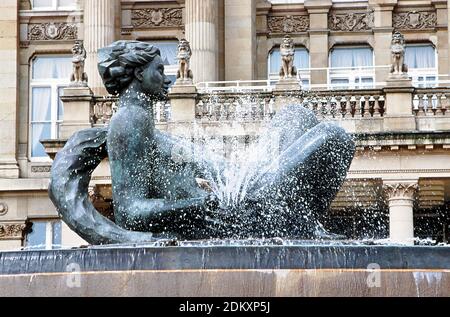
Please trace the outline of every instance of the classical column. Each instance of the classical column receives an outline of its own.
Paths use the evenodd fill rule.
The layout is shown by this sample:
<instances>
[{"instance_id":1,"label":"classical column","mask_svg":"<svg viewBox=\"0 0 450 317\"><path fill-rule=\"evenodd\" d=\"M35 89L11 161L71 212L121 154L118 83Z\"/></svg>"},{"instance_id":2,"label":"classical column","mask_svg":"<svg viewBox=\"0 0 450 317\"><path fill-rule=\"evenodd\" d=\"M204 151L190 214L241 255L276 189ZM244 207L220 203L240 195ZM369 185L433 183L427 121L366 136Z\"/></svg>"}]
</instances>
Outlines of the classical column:
<instances>
[{"instance_id":1,"label":"classical column","mask_svg":"<svg viewBox=\"0 0 450 317\"><path fill-rule=\"evenodd\" d=\"M436 9L436 37L437 39L436 46L438 57L438 61L437 66L439 74L447 74L449 69L449 34L447 29L448 21L448 0L432 0L432 4ZM442 80L448 80L448 78L439 78Z\"/></svg>"},{"instance_id":2,"label":"classical column","mask_svg":"<svg viewBox=\"0 0 450 317\"><path fill-rule=\"evenodd\" d=\"M190 43L192 51L191 66L194 82L214 81L218 80L218 27L217 23L219 14L219 1L215 0L185 0L185 30L186 38Z\"/></svg>"},{"instance_id":3,"label":"classical column","mask_svg":"<svg viewBox=\"0 0 450 317\"><path fill-rule=\"evenodd\" d=\"M106 94L102 81L98 73L97 66L97 53L99 49L112 43L115 39L116 0L84 0L84 45L87 52L87 57L85 65L88 78L89 87L97 94Z\"/></svg>"},{"instance_id":4,"label":"classical column","mask_svg":"<svg viewBox=\"0 0 450 317\"><path fill-rule=\"evenodd\" d=\"M305 7L308 12L310 20L310 29L309 33L310 39L310 44L311 68L325 68L329 67L328 62L329 58L328 27L328 14L332 4L332 0L305 0ZM311 84L327 84L327 70L315 70L311 72Z\"/></svg>"},{"instance_id":5,"label":"classical column","mask_svg":"<svg viewBox=\"0 0 450 317\"><path fill-rule=\"evenodd\" d=\"M225 0L225 80L229 81L238 80L254 80L256 72L256 0Z\"/></svg>"},{"instance_id":6,"label":"classical column","mask_svg":"<svg viewBox=\"0 0 450 317\"><path fill-rule=\"evenodd\" d=\"M0 178L19 178L19 170L17 161L18 135L17 129L18 123L17 119L18 113L18 72L19 68L18 63L18 43L19 39L18 12L18 1L14 0L4 0L0 2L0 68L0 119L1 123L0 134Z\"/></svg>"},{"instance_id":7,"label":"classical column","mask_svg":"<svg viewBox=\"0 0 450 317\"><path fill-rule=\"evenodd\" d=\"M390 240L395 243L399 243L409 245L414 245L413 207L415 193L418 186L418 182L385 182L384 187L388 195L389 209L389 224Z\"/></svg>"}]
</instances>

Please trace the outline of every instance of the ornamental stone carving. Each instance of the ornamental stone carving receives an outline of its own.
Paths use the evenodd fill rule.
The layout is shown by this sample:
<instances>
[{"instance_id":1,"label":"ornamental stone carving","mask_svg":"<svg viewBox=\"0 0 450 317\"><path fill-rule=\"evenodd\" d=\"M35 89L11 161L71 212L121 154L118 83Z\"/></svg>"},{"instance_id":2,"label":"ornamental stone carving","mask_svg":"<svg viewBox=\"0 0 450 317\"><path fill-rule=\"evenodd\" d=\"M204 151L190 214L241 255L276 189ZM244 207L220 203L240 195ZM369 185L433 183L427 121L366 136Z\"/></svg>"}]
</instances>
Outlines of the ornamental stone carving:
<instances>
[{"instance_id":1,"label":"ornamental stone carving","mask_svg":"<svg viewBox=\"0 0 450 317\"><path fill-rule=\"evenodd\" d=\"M190 59L192 54L189 42L184 39L180 39L178 47L177 57L179 64L179 68L177 72L177 85L182 83L187 84L192 84L193 76L192 70L190 68Z\"/></svg>"},{"instance_id":2,"label":"ornamental stone carving","mask_svg":"<svg viewBox=\"0 0 450 317\"><path fill-rule=\"evenodd\" d=\"M382 186L387 194L389 200L402 199L406 199L411 200L413 199L417 189L418 189L418 183L416 182L401 182L397 183L391 183L393 184L387 183Z\"/></svg>"},{"instance_id":3,"label":"ornamental stone carving","mask_svg":"<svg viewBox=\"0 0 450 317\"><path fill-rule=\"evenodd\" d=\"M73 58L72 56L73 71L71 77L71 82L70 87L87 87L88 77L85 71L84 72L85 66L85 62L87 54L82 41L77 40L72 48Z\"/></svg>"},{"instance_id":4,"label":"ornamental stone carving","mask_svg":"<svg viewBox=\"0 0 450 317\"><path fill-rule=\"evenodd\" d=\"M295 77L297 73L296 67L294 66L295 48L294 42L292 38L287 34L283 39L281 46L280 44L281 66L280 72L279 74L281 79L287 79Z\"/></svg>"},{"instance_id":5,"label":"ornamental stone carving","mask_svg":"<svg viewBox=\"0 0 450 317\"><path fill-rule=\"evenodd\" d=\"M268 17L268 27L270 33L294 33L303 32L308 31L310 23L309 16L305 15L297 16L286 15L288 16L272 16Z\"/></svg>"},{"instance_id":6,"label":"ornamental stone carving","mask_svg":"<svg viewBox=\"0 0 450 317\"><path fill-rule=\"evenodd\" d=\"M148 28L171 27L183 27L182 9L176 8L162 8L160 9L137 9L132 11L132 23L133 27L138 28Z\"/></svg>"},{"instance_id":7,"label":"ornamental stone carving","mask_svg":"<svg viewBox=\"0 0 450 317\"><path fill-rule=\"evenodd\" d=\"M329 15L329 29L337 31L359 31L370 30L373 26L374 21L374 17L373 11L368 12L360 13L337 13L335 12Z\"/></svg>"},{"instance_id":8,"label":"ornamental stone carving","mask_svg":"<svg viewBox=\"0 0 450 317\"><path fill-rule=\"evenodd\" d=\"M76 40L78 36L78 30L76 24L70 24L63 22L65 23L49 23L33 24L29 25L28 36L28 40Z\"/></svg>"},{"instance_id":9,"label":"ornamental stone carving","mask_svg":"<svg viewBox=\"0 0 450 317\"><path fill-rule=\"evenodd\" d=\"M4 216L3 215L7 214L8 210L8 205L6 203L2 202L1 204L0 202L0 216Z\"/></svg>"},{"instance_id":10,"label":"ornamental stone carving","mask_svg":"<svg viewBox=\"0 0 450 317\"><path fill-rule=\"evenodd\" d=\"M26 224L22 223L1 223L0 226L0 240L1 240L22 239L23 237L24 230L27 228Z\"/></svg>"},{"instance_id":11,"label":"ornamental stone carving","mask_svg":"<svg viewBox=\"0 0 450 317\"><path fill-rule=\"evenodd\" d=\"M405 59L405 41L404 36L398 31L393 34L391 44L391 64L390 77L407 77L408 68L406 64L404 63Z\"/></svg>"},{"instance_id":12,"label":"ornamental stone carving","mask_svg":"<svg viewBox=\"0 0 450 317\"><path fill-rule=\"evenodd\" d=\"M405 13L393 13L393 27L397 29L417 29L434 28L437 24L437 17L436 12L424 12L413 11Z\"/></svg>"},{"instance_id":13,"label":"ornamental stone carving","mask_svg":"<svg viewBox=\"0 0 450 317\"><path fill-rule=\"evenodd\" d=\"M31 172L34 173L50 173L51 169L51 166L32 166L31 168Z\"/></svg>"}]
</instances>

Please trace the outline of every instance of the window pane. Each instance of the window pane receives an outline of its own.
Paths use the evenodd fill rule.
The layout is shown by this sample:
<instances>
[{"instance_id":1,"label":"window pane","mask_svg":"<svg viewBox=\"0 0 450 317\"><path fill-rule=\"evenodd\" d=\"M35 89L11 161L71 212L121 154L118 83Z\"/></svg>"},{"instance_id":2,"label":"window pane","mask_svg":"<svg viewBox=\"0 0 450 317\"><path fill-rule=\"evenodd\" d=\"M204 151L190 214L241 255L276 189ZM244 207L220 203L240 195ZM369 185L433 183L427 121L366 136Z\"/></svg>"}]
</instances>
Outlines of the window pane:
<instances>
[{"instance_id":1,"label":"window pane","mask_svg":"<svg viewBox=\"0 0 450 317\"><path fill-rule=\"evenodd\" d=\"M431 45L407 45L405 52L405 63L408 67L412 69L417 68L435 68L435 58L436 56L434 47Z\"/></svg>"},{"instance_id":2,"label":"window pane","mask_svg":"<svg viewBox=\"0 0 450 317\"><path fill-rule=\"evenodd\" d=\"M53 5L53 0L32 0L33 8L44 7L52 7Z\"/></svg>"},{"instance_id":3,"label":"window pane","mask_svg":"<svg viewBox=\"0 0 450 317\"><path fill-rule=\"evenodd\" d=\"M28 247L40 249L45 249L46 245L46 229L47 223L45 222L33 222L31 232L27 234L26 242L26 246Z\"/></svg>"},{"instance_id":4,"label":"window pane","mask_svg":"<svg viewBox=\"0 0 450 317\"><path fill-rule=\"evenodd\" d=\"M76 0L59 0L58 2L58 6L61 7L75 7L76 5Z\"/></svg>"},{"instance_id":5,"label":"window pane","mask_svg":"<svg viewBox=\"0 0 450 317\"><path fill-rule=\"evenodd\" d=\"M309 67L309 54L307 50L303 48L296 48L295 50L294 61L294 65L295 65L297 69L308 69ZM269 70L270 74L278 74L280 70L281 66L281 56L279 48L275 48L270 54L270 61Z\"/></svg>"},{"instance_id":6,"label":"window pane","mask_svg":"<svg viewBox=\"0 0 450 317\"><path fill-rule=\"evenodd\" d=\"M51 139L51 124L49 123L41 124L35 123L37 124L32 124L31 139L32 144L30 145L32 146L31 153L32 157L47 157L47 155L44 148L40 142L38 141L45 139Z\"/></svg>"},{"instance_id":7,"label":"window pane","mask_svg":"<svg viewBox=\"0 0 450 317\"><path fill-rule=\"evenodd\" d=\"M175 65L178 63L177 56L178 44L177 42L159 41L153 41L149 43L159 48L161 53L161 57L164 61L164 65Z\"/></svg>"},{"instance_id":8,"label":"window pane","mask_svg":"<svg viewBox=\"0 0 450 317\"><path fill-rule=\"evenodd\" d=\"M72 70L72 63L71 58L67 57L56 56L54 57L38 57L34 60L33 65L33 79L63 79L69 81Z\"/></svg>"},{"instance_id":9,"label":"window pane","mask_svg":"<svg viewBox=\"0 0 450 317\"><path fill-rule=\"evenodd\" d=\"M331 53L331 68L342 67L365 67L373 65L373 53L371 48L367 47L368 48L362 47L357 47L353 48L334 48Z\"/></svg>"},{"instance_id":10,"label":"window pane","mask_svg":"<svg viewBox=\"0 0 450 317\"><path fill-rule=\"evenodd\" d=\"M31 118L32 122L36 122L49 121L51 120L51 87L37 87L32 89L32 116Z\"/></svg>"},{"instance_id":11,"label":"window pane","mask_svg":"<svg viewBox=\"0 0 450 317\"><path fill-rule=\"evenodd\" d=\"M61 244L61 221L56 221L52 223L52 244L53 248L60 248Z\"/></svg>"},{"instance_id":12,"label":"window pane","mask_svg":"<svg viewBox=\"0 0 450 317\"><path fill-rule=\"evenodd\" d=\"M58 120L63 120L64 113L63 102L61 101L61 97L63 94L64 87L59 87L58 90L58 114L57 116Z\"/></svg>"}]
</instances>

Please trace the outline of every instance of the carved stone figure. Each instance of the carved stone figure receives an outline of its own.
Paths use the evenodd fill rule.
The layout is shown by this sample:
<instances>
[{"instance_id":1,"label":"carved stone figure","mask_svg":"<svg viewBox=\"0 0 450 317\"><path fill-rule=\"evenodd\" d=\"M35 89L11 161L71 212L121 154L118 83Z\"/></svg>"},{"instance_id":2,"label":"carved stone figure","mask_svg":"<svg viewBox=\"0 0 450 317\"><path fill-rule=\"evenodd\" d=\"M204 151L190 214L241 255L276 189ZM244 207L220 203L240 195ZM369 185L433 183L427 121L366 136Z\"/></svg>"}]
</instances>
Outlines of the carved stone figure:
<instances>
[{"instance_id":1,"label":"carved stone figure","mask_svg":"<svg viewBox=\"0 0 450 317\"><path fill-rule=\"evenodd\" d=\"M290 36L287 35L283 38L283 42L280 46L280 53L282 61L282 65L280 71L280 75L281 79L286 79L296 77L297 73L296 67L294 65L294 58L295 52L294 41Z\"/></svg>"},{"instance_id":2,"label":"carved stone figure","mask_svg":"<svg viewBox=\"0 0 450 317\"><path fill-rule=\"evenodd\" d=\"M72 60L73 66L73 72L71 76L71 86L87 86L88 78L87 74L84 71L86 55L86 51L82 41L76 41L72 49L73 56Z\"/></svg>"},{"instance_id":3,"label":"carved stone figure","mask_svg":"<svg viewBox=\"0 0 450 317\"><path fill-rule=\"evenodd\" d=\"M404 77L407 76L408 68L404 62L405 54L405 43L404 36L398 31L393 34L392 38L391 47L391 63L392 63L390 72L392 76L400 76Z\"/></svg>"},{"instance_id":4,"label":"carved stone figure","mask_svg":"<svg viewBox=\"0 0 450 317\"><path fill-rule=\"evenodd\" d=\"M74 134L55 158L52 168L49 195L65 222L84 239L92 244L148 242L163 239L251 238L260 237L321 238L331 237L320 222L342 184L354 154L354 143L344 130L331 123L319 123L313 113L299 105L290 105L277 112L261 140L270 137L277 131L279 153L265 165L257 162L245 182L246 190L237 206L222 205L215 190L217 177L223 177L229 165L220 159L216 159L202 147L196 144L197 156L191 156L193 145L190 140L179 138L156 129L153 116L154 103L166 98L169 81L165 75L163 61L157 48L147 43L132 41L119 41L99 51L99 71L108 92L119 95L118 110L111 120L109 127L87 129ZM95 209L90 200L88 190L92 172L108 156L111 170L114 213L114 222L104 217ZM184 152L191 159L179 159Z\"/></svg>"},{"instance_id":5,"label":"carved stone figure","mask_svg":"<svg viewBox=\"0 0 450 317\"><path fill-rule=\"evenodd\" d=\"M191 51L190 45L188 41L184 39L183 39L179 41L178 49L177 58L179 62L179 69L177 72L177 83L179 80L185 82L187 81L192 83L193 76L192 71L190 68L190 59L192 54Z\"/></svg>"}]
</instances>

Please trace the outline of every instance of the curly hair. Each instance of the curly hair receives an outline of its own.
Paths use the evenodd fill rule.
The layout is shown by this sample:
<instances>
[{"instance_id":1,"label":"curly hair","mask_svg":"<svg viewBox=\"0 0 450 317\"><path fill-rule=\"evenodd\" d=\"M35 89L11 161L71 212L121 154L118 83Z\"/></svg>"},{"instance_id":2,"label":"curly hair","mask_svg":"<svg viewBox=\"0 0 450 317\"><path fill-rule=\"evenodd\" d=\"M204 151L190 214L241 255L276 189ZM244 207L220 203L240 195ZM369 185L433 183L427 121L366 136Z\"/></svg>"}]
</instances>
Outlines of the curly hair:
<instances>
[{"instance_id":1,"label":"curly hair","mask_svg":"<svg viewBox=\"0 0 450 317\"><path fill-rule=\"evenodd\" d=\"M109 94L116 94L120 93L127 88L134 78L134 72L135 68L146 65L152 61L156 56L160 56L160 50L156 47L148 43L137 41L117 41L106 47L99 50L98 57L98 68L100 75Z\"/></svg>"}]
</instances>

